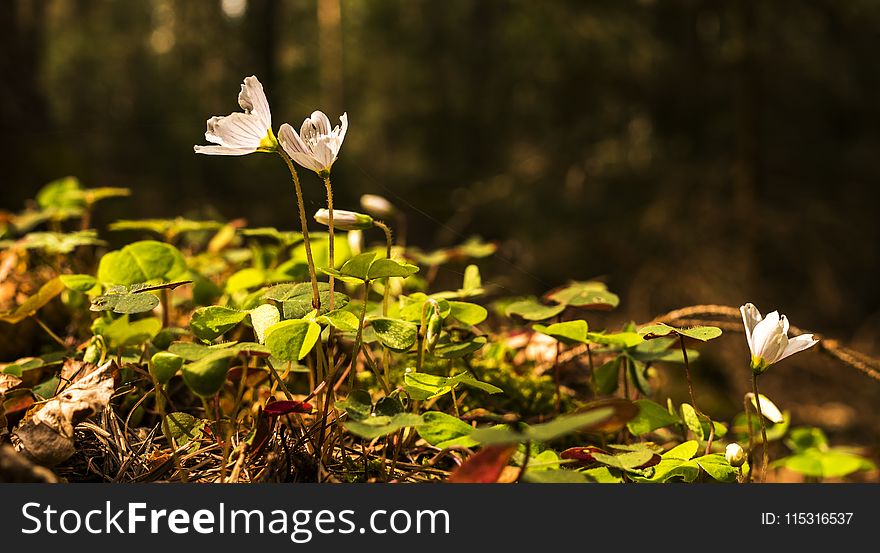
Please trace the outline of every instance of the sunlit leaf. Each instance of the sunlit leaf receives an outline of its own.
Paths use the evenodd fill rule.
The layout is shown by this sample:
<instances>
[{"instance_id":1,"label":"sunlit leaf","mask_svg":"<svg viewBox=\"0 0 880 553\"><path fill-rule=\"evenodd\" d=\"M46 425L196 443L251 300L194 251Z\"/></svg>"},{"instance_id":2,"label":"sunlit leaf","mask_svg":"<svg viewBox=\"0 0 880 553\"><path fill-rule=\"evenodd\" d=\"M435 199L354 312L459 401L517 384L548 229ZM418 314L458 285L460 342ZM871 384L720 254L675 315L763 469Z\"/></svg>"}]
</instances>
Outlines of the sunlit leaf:
<instances>
[{"instance_id":1,"label":"sunlit leaf","mask_svg":"<svg viewBox=\"0 0 880 553\"><path fill-rule=\"evenodd\" d=\"M87 292L93 288L94 288L97 283L97 279L91 275L77 274L65 274L59 276L62 282L67 288L80 292Z\"/></svg>"},{"instance_id":2,"label":"sunlit leaf","mask_svg":"<svg viewBox=\"0 0 880 553\"><path fill-rule=\"evenodd\" d=\"M585 343L588 329L587 321L582 320L575 320L558 323L555 323L548 326L537 324L533 325L533 329L541 333L552 337L557 340L566 344Z\"/></svg>"},{"instance_id":3,"label":"sunlit leaf","mask_svg":"<svg viewBox=\"0 0 880 553\"><path fill-rule=\"evenodd\" d=\"M203 341L211 341L238 325L249 313L247 312L220 306L210 306L196 309L193 313L190 320L190 327L194 335Z\"/></svg>"},{"instance_id":4,"label":"sunlit leaf","mask_svg":"<svg viewBox=\"0 0 880 553\"><path fill-rule=\"evenodd\" d=\"M140 241L124 246L121 250L111 251L102 257L98 269L98 280L102 282L123 285L137 284L153 280L172 281L179 279L185 275L187 271L186 261L180 251L171 245L155 241Z\"/></svg>"},{"instance_id":5,"label":"sunlit leaf","mask_svg":"<svg viewBox=\"0 0 880 553\"><path fill-rule=\"evenodd\" d=\"M652 401L643 399L634 401L639 409L638 415L627 424L627 427L633 435L640 436L648 433L660 428L682 422L679 418L670 414L666 408Z\"/></svg>"},{"instance_id":6,"label":"sunlit leaf","mask_svg":"<svg viewBox=\"0 0 880 553\"><path fill-rule=\"evenodd\" d=\"M370 319L369 323L376 335L380 343L392 350L399 351L407 351L414 345L417 339L418 327L413 323L397 319L379 317Z\"/></svg>"},{"instance_id":7,"label":"sunlit leaf","mask_svg":"<svg viewBox=\"0 0 880 553\"><path fill-rule=\"evenodd\" d=\"M390 277L397 277L406 278L419 271L417 266L409 264L392 259L382 258L374 261L370 266L368 272L368 278L371 280Z\"/></svg>"},{"instance_id":8,"label":"sunlit leaf","mask_svg":"<svg viewBox=\"0 0 880 553\"><path fill-rule=\"evenodd\" d=\"M320 336L321 326L312 321L300 320L289 320L278 323L267 329L266 334L266 344L273 356L283 361L296 361L306 356L316 344Z\"/></svg>"},{"instance_id":9,"label":"sunlit leaf","mask_svg":"<svg viewBox=\"0 0 880 553\"><path fill-rule=\"evenodd\" d=\"M425 423L421 416L410 413L399 413L393 416L379 415L367 417L360 421L355 421L351 420L344 423L345 428L351 433L359 437L370 440L391 434L403 428L410 427L417 427Z\"/></svg>"},{"instance_id":10,"label":"sunlit leaf","mask_svg":"<svg viewBox=\"0 0 880 553\"><path fill-rule=\"evenodd\" d=\"M227 349L214 352L196 361L186 364L182 368L182 374L184 382L195 394L204 398L214 396L223 388L232 359L236 356L237 352Z\"/></svg>"},{"instance_id":11,"label":"sunlit leaf","mask_svg":"<svg viewBox=\"0 0 880 553\"><path fill-rule=\"evenodd\" d=\"M547 442L578 431L584 431L592 429L606 420L613 415L614 410L608 406L590 411L573 415L563 415L550 422L527 427L522 431L517 431L506 428L483 428L477 429L471 434L472 438L485 445L496 444L523 443L530 441Z\"/></svg>"},{"instance_id":12,"label":"sunlit leaf","mask_svg":"<svg viewBox=\"0 0 880 553\"><path fill-rule=\"evenodd\" d=\"M720 328L712 326L697 326L689 328L678 328L670 326L664 323L657 323L639 328L639 332L646 340L650 340L667 336L671 334L678 335L702 341L707 341L718 337L723 333Z\"/></svg>"},{"instance_id":13,"label":"sunlit leaf","mask_svg":"<svg viewBox=\"0 0 880 553\"><path fill-rule=\"evenodd\" d=\"M527 320L534 321L545 320L560 314L565 310L565 305L558 304L550 306L542 304L535 299L527 299L510 303L505 310L507 316L517 315Z\"/></svg>"},{"instance_id":14,"label":"sunlit leaf","mask_svg":"<svg viewBox=\"0 0 880 553\"><path fill-rule=\"evenodd\" d=\"M560 289L551 292L547 295L547 299L566 306L603 310L611 310L619 305L619 299L617 295L608 291L604 283L589 281L584 282L574 282Z\"/></svg>"},{"instance_id":15,"label":"sunlit leaf","mask_svg":"<svg viewBox=\"0 0 880 553\"><path fill-rule=\"evenodd\" d=\"M477 351L487 344L487 338L484 336L477 336L472 339L460 342L454 342L441 340L435 347L433 352L433 356L445 359L455 359L464 357Z\"/></svg>"},{"instance_id":16,"label":"sunlit leaf","mask_svg":"<svg viewBox=\"0 0 880 553\"><path fill-rule=\"evenodd\" d=\"M43 284L37 292L31 296L15 309L4 313L0 314L0 321L16 324L27 318L36 314L36 312L47 304L59 294L67 288L59 277L56 277Z\"/></svg>"},{"instance_id":17,"label":"sunlit leaf","mask_svg":"<svg viewBox=\"0 0 880 553\"><path fill-rule=\"evenodd\" d=\"M478 443L469 436L473 430L471 426L457 418L439 411L431 411L423 414L424 424L416 429L420 437L435 447L442 448L454 446L473 447Z\"/></svg>"}]
</instances>

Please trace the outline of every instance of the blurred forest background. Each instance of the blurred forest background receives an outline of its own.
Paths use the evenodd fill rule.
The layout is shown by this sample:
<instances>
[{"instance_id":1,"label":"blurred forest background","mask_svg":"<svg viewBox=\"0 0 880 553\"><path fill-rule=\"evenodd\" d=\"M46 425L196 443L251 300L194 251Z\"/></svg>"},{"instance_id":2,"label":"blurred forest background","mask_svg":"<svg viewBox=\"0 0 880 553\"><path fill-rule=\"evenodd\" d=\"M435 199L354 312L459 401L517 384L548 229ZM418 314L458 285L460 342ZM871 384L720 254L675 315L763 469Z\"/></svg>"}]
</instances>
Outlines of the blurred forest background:
<instances>
[{"instance_id":1,"label":"blurred forest background","mask_svg":"<svg viewBox=\"0 0 880 553\"><path fill-rule=\"evenodd\" d=\"M866 0L800 2L743 0L594 1L450 0L10 0L0 3L0 126L3 138L1 210L19 211L42 184L70 173L87 185L132 187L133 199L107 202L94 221L100 227L122 217L246 218L250 226L295 227L295 205L284 165L269 157L220 158L194 155L192 145L204 143L205 119L239 110L235 100L243 76L257 74L268 93L275 128L287 120L297 127L313 109L323 109L335 123L345 110L352 124L333 174L338 208L359 209L358 198L365 191L384 195L408 214L410 242L426 249L459 243L473 234L500 243L499 255L482 264L484 276L513 294L539 293L570 279L604 278L623 299L620 317L642 321L673 308L698 303L740 304L751 300L766 312L778 307L804 328L819 330L875 354L880 323L880 228L876 190L880 177L880 3ZM304 173L309 209L324 204L320 181Z\"/></svg>"}]
</instances>

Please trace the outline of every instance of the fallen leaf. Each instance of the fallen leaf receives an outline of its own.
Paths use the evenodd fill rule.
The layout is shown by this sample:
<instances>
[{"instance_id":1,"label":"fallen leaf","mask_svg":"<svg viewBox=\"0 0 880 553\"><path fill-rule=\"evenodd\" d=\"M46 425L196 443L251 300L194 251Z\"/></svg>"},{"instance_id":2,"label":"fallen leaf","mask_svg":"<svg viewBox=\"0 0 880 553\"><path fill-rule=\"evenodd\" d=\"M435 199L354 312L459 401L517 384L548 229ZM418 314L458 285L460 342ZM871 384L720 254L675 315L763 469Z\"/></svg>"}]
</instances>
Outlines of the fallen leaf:
<instances>
[{"instance_id":1,"label":"fallen leaf","mask_svg":"<svg viewBox=\"0 0 880 553\"><path fill-rule=\"evenodd\" d=\"M21 379L15 376L8 374L0 373L0 397L8 391L14 388L19 385L22 381Z\"/></svg>"},{"instance_id":2,"label":"fallen leaf","mask_svg":"<svg viewBox=\"0 0 880 553\"><path fill-rule=\"evenodd\" d=\"M74 429L77 424L98 413L108 405L114 390L113 374L115 363L111 360L56 395L29 413L14 432L20 443L23 453L34 462L49 467L59 464L74 454Z\"/></svg>"},{"instance_id":3,"label":"fallen leaf","mask_svg":"<svg viewBox=\"0 0 880 553\"><path fill-rule=\"evenodd\" d=\"M509 445L488 446L469 458L451 474L447 481L451 483L497 483L513 453L517 450L517 444Z\"/></svg>"},{"instance_id":4,"label":"fallen leaf","mask_svg":"<svg viewBox=\"0 0 880 553\"><path fill-rule=\"evenodd\" d=\"M312 407L309 403L299 402L300 401L281 400L268 403L265 408L264 412L271 417L284 415L294 413L311 413Z\"/></svg>"},{"instance_id":5,"label":"fallen leaf","mask_svg":"<svg viewBox=\"0 0 880 553\"><path fill-rule=\"evenodd\" d=\"M51 471L45 468L34 464L24 456L17 452L12 446L5 444L0 444L0 482L7 483L58 483L58 478Z\"/></svg>"}]
</instances>

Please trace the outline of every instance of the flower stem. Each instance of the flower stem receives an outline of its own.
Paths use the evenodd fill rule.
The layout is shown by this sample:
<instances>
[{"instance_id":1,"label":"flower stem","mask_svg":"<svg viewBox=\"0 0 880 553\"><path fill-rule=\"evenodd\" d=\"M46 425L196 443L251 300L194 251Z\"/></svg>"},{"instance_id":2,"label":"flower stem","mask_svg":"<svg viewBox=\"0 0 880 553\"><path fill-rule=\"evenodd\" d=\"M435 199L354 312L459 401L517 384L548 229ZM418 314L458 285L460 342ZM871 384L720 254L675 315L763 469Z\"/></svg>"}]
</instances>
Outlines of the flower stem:
<instances>
[{"instance_id":1,"label":"flower stem","mask_svg":"<svg viewBox=\"0 0 880 553\"><path fill-rule=\"evenodd\" d=\"M746 421L748 430L749 440L748 454L747 461L750 469L744 478L746 482L750 482L754 469L753 461L754 441L752 421L751 415L752 416L747 394L745 394L743 402L744 412L746 416Z\"/></svg>"},{"instance_id":2,"label":"flower stem","mask_svg":"<svg viewBox=\"0 0 880 553\"><path fill-rule=\"evenodd\" d=\"M328 232L329 236L328 247L328 264L330 268L335 268L335 260L334 251L335 247L334 228L334 215L332 185L329 174L323 178L327 195L328 219ZM334 290L335 280L332 274L329 278L329 307L332 311L335 306Z\"/></svg>"},{"instance_id":3,"label":"flower stem","mask_svg":"<svg viewBox=\"0 0 880 553\"><path fill-rule=\"evenodd\" d=\"M312 305L314 309L320 310L320 299L314 263L311 248L306 219L304 202L298 174L289 156L281 149L277 151L287 165L292 177L297 199L300 220L311 283L312 284L313 298Z\"/></svg>"},{"instance_id":4,"label":"flower stem","mask_svg":"<svg viewBox=\"0 0 880 553\"><path fill-rule=\"evenodd\" d=\"M679 335L680 348L682 352L686 375L688 390L692 406L699 414L700 410L697 406L691 378L691 374L689 368L689 361L683 335Z\"/></svg>"},{"instance_id":5,"label":"flower stem","mask_svg":"<svg viewBox=\"0 0 880 553\"><path fill-rule=\"evenodd\" d=\"M766 427L761 408L760 396L758 390L757 379L758 375L753 372L752 378L753 392L754 393L756 409L761 429L762 437L762 461L759 481L763 482L766 476L766 471L768 463L767 436Z\"/></svg>"},{"instance_id":6,"label":"flower stem","mask_svg":"<svg viewBox=\"0 0 880 553\"><path fill-rule=\"evenodd\" d=\"M386 224L381 221L374 221L374 225L379 228L384 232L386 240L386 258L391 259L393 241L391 229ZM387 316L388 312L389 298L390 291L389 286L390 282L390 278L386 277L384 280L383 309L383 316Z\"/></svg>"},{"instance_id":7,"label":"flower stem","mask_svg":"<svg viewBox=\"0 0 880 553\"><path fill-rule=\"evenodd\" d=\"M356 370L356 364L361 346L363 331L367 309L369 290L369 281L365 281L364 286L364 291L363 306L360 315L358 329L356 335L354 347L352 353L349 371L350 389L354 389Z\"/></svg>"}]
</instances>

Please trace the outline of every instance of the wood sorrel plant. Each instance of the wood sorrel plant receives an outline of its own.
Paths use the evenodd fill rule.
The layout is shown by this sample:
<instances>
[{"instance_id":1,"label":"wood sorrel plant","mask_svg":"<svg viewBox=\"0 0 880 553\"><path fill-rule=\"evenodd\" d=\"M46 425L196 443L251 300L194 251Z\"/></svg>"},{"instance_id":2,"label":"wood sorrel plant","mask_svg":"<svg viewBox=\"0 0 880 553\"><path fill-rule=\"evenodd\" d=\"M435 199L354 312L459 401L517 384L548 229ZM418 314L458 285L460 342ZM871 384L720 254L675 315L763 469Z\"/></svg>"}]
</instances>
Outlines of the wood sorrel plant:
<instances>
[{"instance_id":1,"label":"wood sorrel plant","mask_svg":"<svg viewBox=\"0 0 880 553\"><path fill-rule=\"evenodd\" d=\"M338 127L329 138L329 121L323 113L317 112L304 122L302 132L311 147L311 157L299 151L299 146L306 150L305 142L285 123L278 132L282 137L281 148L272 129L271 111L261 83L255 76L245 77L238 100L244 112L233 113L227 116L214 116L207 120L206 139L217 146L193 146L196 153L212 155L244 155L256 152L278 153L284 159L293 179L312 288L314 309L320 310L320 297L306 218L301 186L297 172L291 161L293 159L311 169L315 169L325 180L328 196L328 208L330 212L330 236L329 251L331 267L333 260L332 195L329 178L330 168L335 159L347 128L347 116L343 114L343 128L340 133ZM333 305L332 278L330 300ZM326 163L319 165L319 160Z\"/></svg>"},{"instance_id":2,"label":"wood sorrel plant","mask_svg":"<svg viewBox=\"0 0 880 553\"><path fill-rule=\"evenodd\" d=\"M762 433L762 449L761 480L765 477L768 460L766 427L762 411L762 400L758 388L758 376L762 374L772 365L794 354L807 349L819 342L812 334L805 334L789 339L788 337L789 323L787 317L773 310L765 319L751 302L740 307L747 340L751 354L752 383L754 402Z\"/></svg>"}]
</instances>

